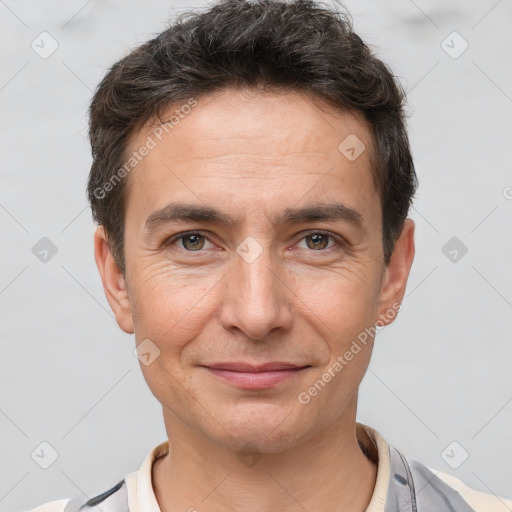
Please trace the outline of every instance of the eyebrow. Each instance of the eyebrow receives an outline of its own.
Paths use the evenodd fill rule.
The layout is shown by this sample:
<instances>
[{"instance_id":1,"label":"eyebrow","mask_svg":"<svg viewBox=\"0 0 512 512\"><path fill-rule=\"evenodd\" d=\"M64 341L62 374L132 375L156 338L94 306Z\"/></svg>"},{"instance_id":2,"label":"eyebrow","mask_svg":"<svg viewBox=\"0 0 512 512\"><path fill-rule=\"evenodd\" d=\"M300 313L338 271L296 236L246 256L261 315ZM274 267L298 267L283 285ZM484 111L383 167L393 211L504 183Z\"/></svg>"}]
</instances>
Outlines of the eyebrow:
<instances>
[{"instance_id":1,"label":"eyebrow","mask_svg":"<svg viewBox=\"0 0 512 512\"><path fill-rule=\"evenodd\" d=\"M145 225L146 231L151 232L162 226L170 223L192 221L192 222L236 226L240 222L228 214L207 206L179 203L170 203L163 208L149 215ZM296 209L290 208L285 209L282 213L271 219L272 227L321 221L343 221L353 225L360 229L363 229L363 217L361 213L354 209L339 203L323 203Z\"/></svg>"}]
</instances>

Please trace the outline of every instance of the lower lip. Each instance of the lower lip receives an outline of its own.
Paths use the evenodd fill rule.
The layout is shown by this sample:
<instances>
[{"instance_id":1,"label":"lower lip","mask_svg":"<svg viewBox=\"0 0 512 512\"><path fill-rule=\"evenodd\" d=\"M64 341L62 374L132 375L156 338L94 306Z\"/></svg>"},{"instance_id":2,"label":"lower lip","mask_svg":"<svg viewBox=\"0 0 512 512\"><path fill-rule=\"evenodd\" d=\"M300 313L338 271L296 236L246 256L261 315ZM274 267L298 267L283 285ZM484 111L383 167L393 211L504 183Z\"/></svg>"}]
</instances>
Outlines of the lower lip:
<instances>
[{"instance_id":1,"label":"lower lip","mask_svg":"<svg viewBox=\"0 0 512 512\"><path fill-rule=\"evenodd\" d=\"M307 367L294 369L288 369L260 372L241 372L217 369L206 367L206 369L216 376L233 384L241 388L248 389L263 389L271 387L290 379L307 369Z\"/></svg>"}]
</instances>

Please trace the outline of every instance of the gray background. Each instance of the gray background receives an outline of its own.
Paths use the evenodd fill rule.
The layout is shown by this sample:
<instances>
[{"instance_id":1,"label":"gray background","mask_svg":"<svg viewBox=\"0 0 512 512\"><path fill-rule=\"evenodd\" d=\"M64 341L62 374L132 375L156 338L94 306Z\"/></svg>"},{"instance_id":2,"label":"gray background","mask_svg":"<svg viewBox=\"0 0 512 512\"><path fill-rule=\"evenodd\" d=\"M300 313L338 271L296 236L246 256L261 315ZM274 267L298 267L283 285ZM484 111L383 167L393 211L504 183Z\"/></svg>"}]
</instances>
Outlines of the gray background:
<instances>
[{"instance_id":1,"label":"gray background","mask_svg":"<svg viewBox=\"0 0 512 512\"><path fill-rule=\"evenodd\" d=\"M203 2L93 0L51 1L0 0L1 246L0 284L1 338L0 377L0 511L19 511L50 500L77 495L90 497L106 490L137 468L151 448L165 439L160 407L143 380L137 359L133 356L134 338L119 331L105 299L93 258L92 238L94 229L84 192L90 161L85 114L92 91L108 67L136 44L164 29L167 19L183 7L203 6ZM411 215L417 226L417 251L402 311L396 322L379 333L370 368L361 386L358 420L374 427L403 452L441 471L453 474L475 489L512 497L512 342L512 182L511 161L512 89L511 0L467 1L356 0L347 2L357 31L394 70L409 92L410 137L421 185ZM59 458L46 470L30 457L44 440L54 447ZM45 60L30 46L46 30L60 46ZM31 250L42 237L48 237L59 251L42 262ZM443 246L456 236L457 259ZM51 451L44 449L37 462L49 463ZM456 59L464 44L455 30L470 46ZM461 258L461 243L469 250Z\"/></svg>"}]
</instances>

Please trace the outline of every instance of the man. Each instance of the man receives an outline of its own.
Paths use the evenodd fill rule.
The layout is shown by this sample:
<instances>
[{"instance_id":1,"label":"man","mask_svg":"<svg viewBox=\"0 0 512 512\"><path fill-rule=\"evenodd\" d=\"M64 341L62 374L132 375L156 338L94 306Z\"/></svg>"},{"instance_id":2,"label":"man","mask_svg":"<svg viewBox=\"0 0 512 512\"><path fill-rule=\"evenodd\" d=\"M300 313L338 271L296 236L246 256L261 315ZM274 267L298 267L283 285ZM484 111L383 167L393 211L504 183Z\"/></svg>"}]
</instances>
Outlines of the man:
<instances>
[{"instance_id":1,"label":"man","mask_svg":"<svg viewBox=\"0 0 512 512\"><path fill-rule=\"evenodd\" d=\"M134 333L144 378L162 407L168 440L151 450L140 469L92 500L66 499L42 505L37 511L169 512L180 511L297 511L353 512L442 511L512 511L512 501L470 489L459 480L431 469L388 445L376 430L356 422L358 387L369 365L376 329L393 321L400 309L414 255L414 222L406 217L417 185L403 114L404 95L388 68L371 53L344 17L308 1L226 0L203 12L189 15L115 64L100 84L90 107L90 135L93 158L88 190L97 229L94 243L96 260L107 298L122 331Z\"/></svg>"}]
</instances>

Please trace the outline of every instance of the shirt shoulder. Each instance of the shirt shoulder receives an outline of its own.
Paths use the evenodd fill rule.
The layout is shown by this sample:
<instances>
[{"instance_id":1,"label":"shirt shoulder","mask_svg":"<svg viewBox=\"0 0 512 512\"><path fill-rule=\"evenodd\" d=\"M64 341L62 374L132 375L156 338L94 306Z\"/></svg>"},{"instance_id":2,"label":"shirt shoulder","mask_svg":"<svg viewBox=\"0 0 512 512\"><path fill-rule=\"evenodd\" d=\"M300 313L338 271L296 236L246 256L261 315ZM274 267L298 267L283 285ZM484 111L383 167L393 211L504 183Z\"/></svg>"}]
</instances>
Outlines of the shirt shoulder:
<instances>
[{"instance_id":1,"label":"shirt shoulder","mask_svg":"<svg viewBox=\"0 0 512 512\"><path fill-rule=\"evenodd\" d=\"M391 470L385 512L391 511L395 506L399 506L401 510L415 512L447 511L464 512L512 512L512 500L491 494L474 490L457 478L432 468L412 458L407 458L395 448L390 447L391 463Z\"/></svg>"},{"instance_id":2,"label":"shirt shoulder","mask_svg":"<svg viewBox=\"0 0 512 512\"><path fill-rule=\"evenodd\" d=\"M110 489L92 498L85 500L82 498L71 498L48 502L25 512L84 512L101 510L101 512L129 512L128 499L128 493L125 478Z\"/></svg>"},{"instance_id":3,"label":"shirt shoulder","mask_svg":"<svg viewBox=\"0 0 512 512\"><path fill-rule=\"evenodd\" d=\"M460 494L469 505L477 512L512 512L512 499L510 499L492 494L479 491L469 487L461 480L451 475L436 471L431 468L428 469L435 472L437 477L446 483L450 487Z\"/></svg>"},{"instance_id":4,"label":"shirt shoulder","mask_svg":"<svg viewBox=\"0 0 512 512\"><path fill-rule=\"evenodd\" d=\"M50 502L40 505L35 508L31 509L25 512L64 512L67 505L71 500L69 499L62 499Z\"/></svg>"},{"instance_id":5,"label":"shirt shoulder","mask_svg":"<svg viewBox=\"0 0 512 512\"><path fill-rule=\"evenodd\" d=\"M129 474L122 480L106 491L90 499L79 498L63 499L46 503L35 508L23 512L130 512L130 505L133 512L161 512L153 491L152 482L152 466L155 459L168 453L169 445L167 440L154 447L147 455L139 469Z\"/></svg>"}]
</instances>

